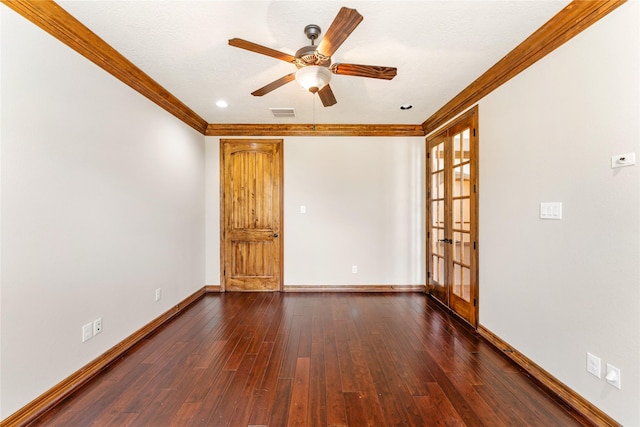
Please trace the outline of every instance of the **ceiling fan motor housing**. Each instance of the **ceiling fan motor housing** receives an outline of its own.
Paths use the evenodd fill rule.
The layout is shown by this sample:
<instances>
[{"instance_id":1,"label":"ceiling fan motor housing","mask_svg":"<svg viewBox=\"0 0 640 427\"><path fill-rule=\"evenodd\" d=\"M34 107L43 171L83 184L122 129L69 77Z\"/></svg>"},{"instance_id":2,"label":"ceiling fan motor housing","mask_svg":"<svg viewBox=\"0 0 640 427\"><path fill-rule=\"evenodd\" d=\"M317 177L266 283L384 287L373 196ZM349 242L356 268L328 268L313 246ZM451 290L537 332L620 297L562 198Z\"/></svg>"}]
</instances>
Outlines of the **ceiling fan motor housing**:
<instances>
[{"instance_id":1,"label":"ceiling fan motor housing","mask_svg":"<svg viewBox=\"0 0 640 427\"><path fill-rule=\"evenodd\" d=\"M300 68L311 65L325 66L329 66L331 61L330 58L324 58L318 56L316 50L316 46L312 45L308 45L301 48L297 51L295 55L296 61L296 66Z\"/></svg>"},{"instance_id":2,"label":"ceiling fan motor housing","mask_svg":"<svg viewBox=\"0 0 640 427\"><path fill-rule=\"evenodd\" d=\"M331 62L330 57L326 57L319 55L316 51L316 47L313 42L318 38L321 33L321 29L318 25L310 24L304 27L304 32L307 38L311 40L311 44L303 47L298 50L295 55L296 61L296 65L298 68L302 68L306 66L313 65L328 67Z\"/></svg>"}]
</instances>

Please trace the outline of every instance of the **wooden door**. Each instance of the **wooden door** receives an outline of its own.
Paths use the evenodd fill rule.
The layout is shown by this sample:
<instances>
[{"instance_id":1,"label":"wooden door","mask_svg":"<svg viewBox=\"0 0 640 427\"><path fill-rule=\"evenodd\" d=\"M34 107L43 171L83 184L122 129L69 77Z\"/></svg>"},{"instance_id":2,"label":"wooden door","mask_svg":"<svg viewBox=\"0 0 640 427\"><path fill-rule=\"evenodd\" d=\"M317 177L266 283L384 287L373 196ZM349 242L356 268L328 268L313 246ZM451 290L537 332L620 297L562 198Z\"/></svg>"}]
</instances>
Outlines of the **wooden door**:
<instances>
[{"instance_id":1,"label":"wooden door","mask_svg":"<svg viewBox=\"0 0 640 427\"><path fill-rule=\"evenodd\" d=\"M430 293L475 327L478 319L478 279L477 172L477 154L478 136L476 107L440 133L427 139L427 173L428 181L427 204L427 264L428 288Z\"/></svg>"},{"instance_id":2,"label":"wooden door","mask_svg":"<svg viewBox=\"0 0 640 427\"><path fill-rule=\"evenodd\" d=\"M229 291L279 291L282 287L282 262L283 258L282 231L282 140L221 140L221 239L222 289Z\"/></svg>"}]
</instances>

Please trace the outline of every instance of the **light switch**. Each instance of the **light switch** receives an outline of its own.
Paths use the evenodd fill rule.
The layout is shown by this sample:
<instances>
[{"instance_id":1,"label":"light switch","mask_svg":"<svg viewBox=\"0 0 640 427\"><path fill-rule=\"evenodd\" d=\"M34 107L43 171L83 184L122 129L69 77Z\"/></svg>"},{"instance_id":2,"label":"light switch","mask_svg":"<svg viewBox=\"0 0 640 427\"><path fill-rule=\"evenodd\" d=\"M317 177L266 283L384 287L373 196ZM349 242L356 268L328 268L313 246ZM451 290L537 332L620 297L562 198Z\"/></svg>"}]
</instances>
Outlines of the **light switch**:
<instances>
[{"instance_id":1,"label":"light switch","mask_svg":"<svg viewBox=\"0 0 640 427\"><path fill-rule=\"evenodd\" d=\"M305 205L301 205L300 208L300 212L301 214L305 214L306 212L306 207Z\"/></svg>"},{"instance_id":2,"label":"light switch","mask_svg":"<svg viewBox=\"0 0 640 427\"><path fill-rule=\"evenodd\" d=\"M562 219L562 202L542 202L540 205L540 219L553 219L558 220Z\"/></svg>"}]
</instances>

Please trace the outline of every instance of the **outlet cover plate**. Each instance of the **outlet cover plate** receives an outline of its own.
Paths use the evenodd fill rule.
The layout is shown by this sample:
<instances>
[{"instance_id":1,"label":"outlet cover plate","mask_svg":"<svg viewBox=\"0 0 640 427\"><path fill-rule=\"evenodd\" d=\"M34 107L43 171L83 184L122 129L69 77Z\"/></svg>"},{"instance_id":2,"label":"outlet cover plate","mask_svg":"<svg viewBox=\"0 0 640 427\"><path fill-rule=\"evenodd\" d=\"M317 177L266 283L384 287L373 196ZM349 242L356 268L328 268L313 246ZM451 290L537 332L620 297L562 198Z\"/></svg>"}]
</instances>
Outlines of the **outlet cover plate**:
<instances>
[{"instance_id":1,"label":"outlet cover plate","mask_svg":"<svg viewBox=\"0 0 640 427\"><path fill-rule=\"evenodd\" d=\"M619 389L621 389L621 384L620 369L608 363L606 365L607 372L606 379L607 383Z\"/></svg>"},{"instance_id":2,"label":"outlet cover plate","mask_svg":"<svg viewBox=\"0 0 640 427\"><path fill-rule=\"evenodd\" d=\"M82 326L82 342L86 342L88 340L92 338L93 330L93 323L89 323Z\"/></svg>"},{"instance_id":3,"label":"outlet cover plate","mask_svg":"<svg viewBox=\"0 0 640 427\"><path fill-rule=\"evenodd\" d=\"M93 334L94 336L102 332L102 318L99 318L93 321Z\"/></svg>"},{"instance_id":4,"label":"outlet cover plate","mask_svg":"<svg viewBox=\"0 0 640 427\"><path fill-rule=\"evenodd\" d=\"M540 202L540 219L544 219L561 220L562 218L562 202Z\"/></svg>"},{"instance_id":5,"label":"outlet cover plate","mask_svg":"<svg viewBox=\"0 0 640 427\"><path fill-rule=\"evenodd\" d=\"M611 168L617 168L629 166L632 166L636 164L636 159L635 152L628 153L622 154L612 156L611 161Z\"/></svg>"},{"instance_id":6,"label":"outlet cover plate","mask_svg":"<svg viewBox=\"0 0 640 427\"><path fill-rule=\"evenodd\" d=\"M587 371L598 378L601 378L601 359L598 357L588 352L587 353Z\"/></svg>"}]
</instances>

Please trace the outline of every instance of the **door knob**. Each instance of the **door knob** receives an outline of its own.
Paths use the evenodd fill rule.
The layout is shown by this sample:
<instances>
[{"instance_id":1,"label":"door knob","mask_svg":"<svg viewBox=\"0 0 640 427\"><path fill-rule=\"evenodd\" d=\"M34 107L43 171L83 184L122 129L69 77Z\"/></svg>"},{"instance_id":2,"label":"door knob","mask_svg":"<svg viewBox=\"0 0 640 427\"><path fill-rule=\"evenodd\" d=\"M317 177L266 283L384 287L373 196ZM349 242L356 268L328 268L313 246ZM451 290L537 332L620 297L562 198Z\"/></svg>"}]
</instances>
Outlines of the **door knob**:
<instances>
[{"instance_id":1,"label":"door knob","mask_svg":"<svg viewBox=\"0 0 640 427\"><path fill-rule=\"evenodd\" d=\"M277 238L279 236L278 233L274 233L273 236L275 238Z\"/></svg>"}]
</instances>

